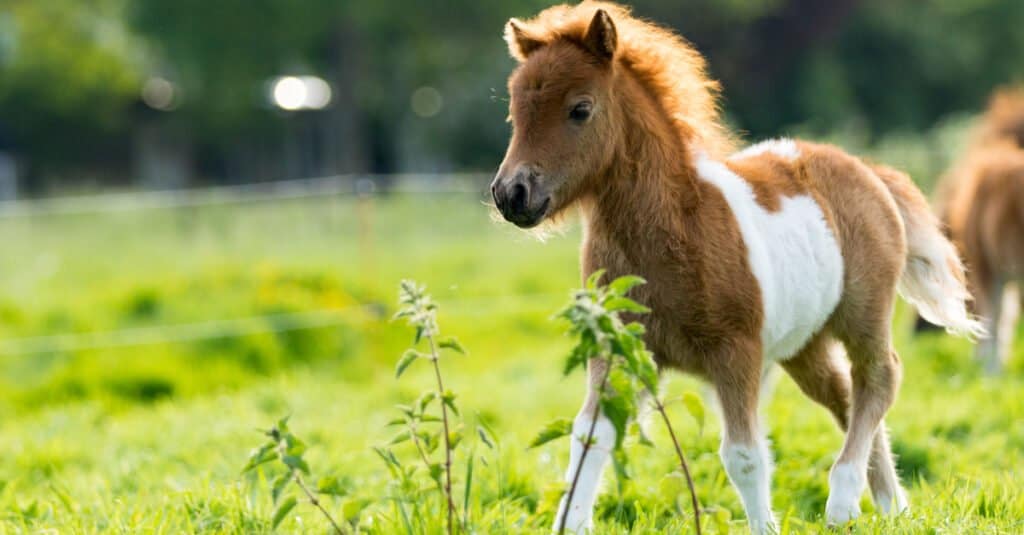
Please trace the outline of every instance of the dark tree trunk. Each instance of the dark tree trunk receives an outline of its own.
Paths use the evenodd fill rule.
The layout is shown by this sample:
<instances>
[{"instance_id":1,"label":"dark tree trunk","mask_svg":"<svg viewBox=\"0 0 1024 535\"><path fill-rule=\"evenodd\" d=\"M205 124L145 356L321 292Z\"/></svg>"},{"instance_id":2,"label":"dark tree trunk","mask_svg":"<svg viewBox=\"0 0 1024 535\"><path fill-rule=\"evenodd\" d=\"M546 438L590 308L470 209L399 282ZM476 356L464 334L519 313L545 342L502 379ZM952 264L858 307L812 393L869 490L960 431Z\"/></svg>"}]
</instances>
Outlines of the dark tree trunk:
<instances>
[{"instance_id":1,"label":"dark tree trunk","mask_svg":"<svg viewBox=\"0 0 1024 535\"><path fill-rule=\"evenodd\" d=\"M737 64L742 65L748 82L755 89L773 84L777 76L786 71L792 62L799 61L804 50L833 38L842 27L843 22L860 2L860 0L789 0L780 10L757 21L746 34L741 46L742 56Z\"/></svg>"},{"instance_id":2,"label":"dark tree trunk","mask_svg":"<svg viewBox=\"0 0 1024 535\"><path fill-rule=\"evenodd\" d=\"M342 15L341 20L332 33L329 44L328 56L331 67L330 75L334 92L333 103L325 116L327 121L323 137L323 156L326 168L331 168L332 173L360 173L368 171L368 144L366 140L363 117L361 113L356 90L358 72L362 72L360 47L362 40L355 26Z\"/></svg>"}]
</instances>

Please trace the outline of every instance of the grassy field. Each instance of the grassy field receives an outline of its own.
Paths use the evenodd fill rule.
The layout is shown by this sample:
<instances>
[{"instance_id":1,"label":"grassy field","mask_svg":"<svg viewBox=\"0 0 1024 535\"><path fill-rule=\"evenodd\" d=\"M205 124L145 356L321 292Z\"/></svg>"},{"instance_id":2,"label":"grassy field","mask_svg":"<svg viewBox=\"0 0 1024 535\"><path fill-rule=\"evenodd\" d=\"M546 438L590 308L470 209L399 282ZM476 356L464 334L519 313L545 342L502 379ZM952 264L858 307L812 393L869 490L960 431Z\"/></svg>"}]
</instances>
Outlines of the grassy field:
<instances>
[{"instance_id":1,"label":"grassy field","mask_svg":"<svg viewBox=\"0 0 1024 535\"><path fill-rule=\"evenodd\" d=\"M447 386L456 392L469 431L482 418L494 428L500 449L490 450L470 435L458 452L477 454L469 514L474 533L548 533L568 449L565 440L527 451L526 445L545 421L574 415L584 392L582 376L561 378L562 359L569 343L551 317L578 283L576 229L543 244L505 225L494 224L480 199L469 195L420 195L356 200L345 198L307 199L222 206L0 219L0 533L258 533L271 531L270 471L241 475L250 451L262 442L257 430L290 413L292 429L309 443L306 457L315 476L337 476L346 493L325 500L326 508L371 533L407 533L394 499L398 491L371 447L385 443L395 431L385 428L397 403L408 403L432 383L427 366L416 365L398 382L393 365L412 339L407 327L392 321L400 278L425 282L441 306L441 330L459 338L470 354L443 360ZM997 379L980 375L967 342L937 335L911 339L907 313L897 322L897 347L905 362L904 388L888 419L913 510L893 520L877 516L865 495L865 516L851 526L852 533L1024 533L1024 353L1019 348L1007 374ZM776 458L774 505L785 533L821 533L828 470L842 440L828 416L782 376L764 413ZM632 445L634 477L619 488L610 476L597 511L600 533L689 532L692 527L666 435L654 426L655 451ZM677 404L669 407L691 461L710 532L745 533L742 509L717 458L719 427L713 416L703 430ZM324 533L329 526L313 507L300 504L281 524L279 532ZM441 533L441 502L432 497L420 503L415 533ZM674 378L669 392L705 391L692 379ZM458 472L455 492L462 497L466 476Z\"/></svg>"}]
</instances>

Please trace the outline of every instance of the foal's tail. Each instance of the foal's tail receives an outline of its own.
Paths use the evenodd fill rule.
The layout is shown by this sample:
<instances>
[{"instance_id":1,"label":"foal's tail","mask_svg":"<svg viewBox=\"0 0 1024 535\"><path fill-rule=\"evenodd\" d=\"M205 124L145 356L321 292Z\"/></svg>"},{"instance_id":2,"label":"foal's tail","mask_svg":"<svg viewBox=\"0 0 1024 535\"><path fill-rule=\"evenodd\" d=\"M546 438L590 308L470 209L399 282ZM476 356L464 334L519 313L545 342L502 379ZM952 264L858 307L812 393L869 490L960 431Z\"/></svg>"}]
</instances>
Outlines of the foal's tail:
<instances>
[{"instance_id":1,"label":"foal's tail","mask_svg":"<svg viewBox=\"0 0 1024 535\"><path fill-rule=\"evenodd\" d=\"M870 163L869 167L882 179L896 203L904 223L908 252L907 263L899 284L899 291L904 298L917 307L919 314L929 322L946 327L947 331L973 339L987 336L984 327L968 311L966 304L971 298L965 284L965 271L959 255L954 245L944 236L940 224L923 195L906 174L886 166Z\"/></svg>"}]
</instances>

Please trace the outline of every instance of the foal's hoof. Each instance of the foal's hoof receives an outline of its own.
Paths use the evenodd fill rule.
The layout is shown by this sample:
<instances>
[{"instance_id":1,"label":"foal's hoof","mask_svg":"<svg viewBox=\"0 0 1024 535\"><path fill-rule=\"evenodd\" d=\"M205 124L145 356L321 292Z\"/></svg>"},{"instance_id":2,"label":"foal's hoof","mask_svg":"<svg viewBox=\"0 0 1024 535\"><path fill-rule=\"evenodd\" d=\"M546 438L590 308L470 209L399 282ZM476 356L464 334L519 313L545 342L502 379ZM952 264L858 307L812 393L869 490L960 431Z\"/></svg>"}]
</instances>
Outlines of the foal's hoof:
<instances>
[{"instance_id":1,"label":"foal's hoof","mask_svg":"<svg viewBox=\"0 0 1024 535\"><path fill-rule=\"evenodd\" d=\"M850 463L837 463L831 470L829 479L830 491L826 505L826 521L829 526L835 526L844 524L858 517L861 513L859 505L861 495L866 484L866 478L864 469Z\"/></svg>"},{"instance_id":2,"label":"foal's hoof","mask_svg":"<svg viewBox=\"0 0 1024 535\"><path fill-rule=\"evenodd\" d=\"M907 498L903 489L898 489L894 496L890 498L886 493L880 493L873 496L876 508L882 515L891 515L900 514L910 509Z\"/></svg>"},{"instance_id":3,"label":"foal's hoof","mask_svg":"<svg viewBox=\"0 0 1024 535\"><path fill-rule=\"evenodd\" d=\"M826 504L826 522L828 526L837 526L842 525L857 518L861 513L859 505L859 499L850 499L850 497L838 497L830 495Z\"/></svg>"}]
</instances>

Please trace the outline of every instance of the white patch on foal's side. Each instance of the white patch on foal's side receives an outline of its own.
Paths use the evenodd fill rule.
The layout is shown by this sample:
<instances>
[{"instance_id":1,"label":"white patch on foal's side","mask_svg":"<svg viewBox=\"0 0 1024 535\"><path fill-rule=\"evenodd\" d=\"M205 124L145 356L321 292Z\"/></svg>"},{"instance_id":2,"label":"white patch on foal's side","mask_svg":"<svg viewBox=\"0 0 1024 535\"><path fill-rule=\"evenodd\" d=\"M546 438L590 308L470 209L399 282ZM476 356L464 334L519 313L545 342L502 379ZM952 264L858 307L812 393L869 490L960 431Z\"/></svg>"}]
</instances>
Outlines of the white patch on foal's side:
<instances>
[{"instance_id":1,"label":"white patch on foal's side","mask_svg":"<svg viewBox=\"0 0 1024 535\"><path fill-rule=\"evenodd\" d=\"M842 290L844 264L838 244L817 203L809 196L782 197L780 211L768 212L757 202L751 185L719 161L698 154L696 164L697 175L721 190L737 221L748 252L748 261L761 290L764 316L762 339L766 358L773 361L783 360L792 356L804 346L812 335L819 330L838 304ZM773 150L788 140L781 140L759 150ZM746 150L751 150L765 144L759 144Z\"/></svg>"},{"instance_id":2,"label":"white patch on foal's side","mask_svg":"<svg viewBox=\"0 0 1024 535\"><path fill-rule=\"evenodd\" d=\"M770 139L751 145L740 151L735 153L728 158L731 160L737 160L757 156L766 153L771 153L789 160L794 160L800 156L800 152L794 140L787 138L780 138L778 139Z\"/></svg>"}]
</instances>

